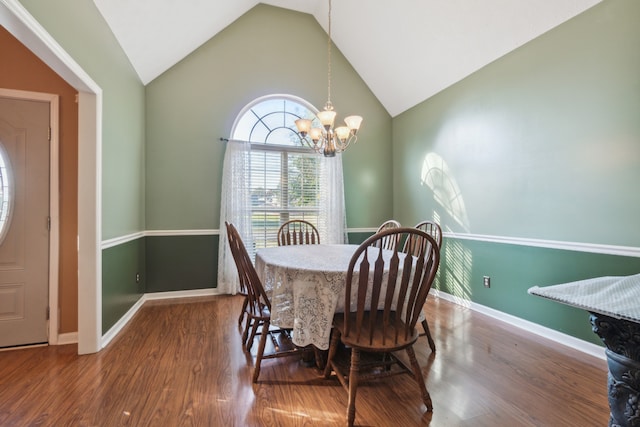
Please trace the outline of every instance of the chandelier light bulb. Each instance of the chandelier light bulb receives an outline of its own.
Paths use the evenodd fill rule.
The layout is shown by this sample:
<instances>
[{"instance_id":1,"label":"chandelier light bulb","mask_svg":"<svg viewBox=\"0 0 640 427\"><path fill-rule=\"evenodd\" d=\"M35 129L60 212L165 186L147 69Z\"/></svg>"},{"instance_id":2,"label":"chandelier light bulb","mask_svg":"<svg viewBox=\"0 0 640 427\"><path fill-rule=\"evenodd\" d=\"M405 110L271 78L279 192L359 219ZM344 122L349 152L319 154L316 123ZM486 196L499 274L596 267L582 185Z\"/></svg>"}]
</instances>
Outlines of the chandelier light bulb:
<instances>
[{"instance_id":1,"label":"chandelier light bulb","mask_svg":"<svg viewBox=\"0 0 640 427\"><path fill-rule=\"evenodd\" d=\"M308 119L299 119L295 121L295 123L298 130L298 131L303 138L308 134L311 129L312 122Z\"/></svg>"},{"instance_id":2,"label":"chandelier light bulb","mask_svg":"<svg viewBox=\"0 0 640 427\"><path fill-rule=\"evenodd\" d=\"M349 129L353 131L354 135L359 130L361 123L363 119L361 116L352 115L345 118L344 120Z\"/></svg>"},{"instance_id":3,"label":"chandelier light bulb","mask_svg":"<svg viewBox=\"0 0 640 427\"><path fill-rule=\"evenodd\" d=\"M314 143L316 143L322 138L323 134L323 132L321 128L319 128L315 127L317 128L312 128L310 131L309 136Z\"/></svg>"},{"instance_id":4,"label":"chandelier light bulb","mask_svg":"<svg viewBox=\"0 0 640 427\"><path fill-rule=\"evenodd\" d=\"M328 130L333 127L335 121L336 113L337 112L329 110L325 110L323 111L318 113L317 116L321 123L325 128L325 130L329 131Z\"/></svg>"}]
</instances>

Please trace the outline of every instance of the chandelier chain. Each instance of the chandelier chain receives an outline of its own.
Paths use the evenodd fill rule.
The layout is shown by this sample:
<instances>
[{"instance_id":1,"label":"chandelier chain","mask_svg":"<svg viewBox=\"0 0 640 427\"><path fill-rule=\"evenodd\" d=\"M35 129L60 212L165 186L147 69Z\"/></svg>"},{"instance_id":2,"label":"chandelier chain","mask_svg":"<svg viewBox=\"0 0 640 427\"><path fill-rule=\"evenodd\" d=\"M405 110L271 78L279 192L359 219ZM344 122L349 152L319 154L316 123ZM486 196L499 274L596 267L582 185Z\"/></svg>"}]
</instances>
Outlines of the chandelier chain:
<instances>
[{"instance_id":1,"label":"chandelier chain","mask_svg":"<svg viewBox=\"0 0 640 427\"><path fill-rule=\"evenodd\" d=\"M327 46L328 68L327 74L328 86L328 97L327 106L332 106L331 99L331 20L332 2L333 1L329 0L328 23L328 41Z\"/></svg>"}]
</instances>

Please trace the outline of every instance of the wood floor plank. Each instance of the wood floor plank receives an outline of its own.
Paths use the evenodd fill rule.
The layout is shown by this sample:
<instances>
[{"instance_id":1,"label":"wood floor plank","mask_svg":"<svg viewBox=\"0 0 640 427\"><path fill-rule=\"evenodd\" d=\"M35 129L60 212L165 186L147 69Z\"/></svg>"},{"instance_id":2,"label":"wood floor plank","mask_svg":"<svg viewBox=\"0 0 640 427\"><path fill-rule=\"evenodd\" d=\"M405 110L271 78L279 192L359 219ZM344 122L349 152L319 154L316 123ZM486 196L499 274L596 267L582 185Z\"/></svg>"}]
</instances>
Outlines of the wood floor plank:
<instances>
[{"instance_id":1,"label":"wood floor plank","mask_svg":"<svg viewBox=\"0 0 640 427\"><path fill-rule=\"evenodd\" d=\"M0 352L0 426L332 426L345 425L347 394L335 379L324 380L317 369L297 358L264 359L259 382L254 385L251 380L257 344L248 355L243 349L237 319L242 301L240 297L218 296L147 302L125 328L104 350L96 354L79 356L75 345L53 346ZM358 390L356 424L371 426L524 426L605 426L608 421L606 362L514 328L464 307L439 299L429 299L427 316L437 348L437 354L431 353L423 336L414 347L435 407L432 413L426 412L416 385L409 376L403 375L361 385Z\"/></svg>"}]
</instances>

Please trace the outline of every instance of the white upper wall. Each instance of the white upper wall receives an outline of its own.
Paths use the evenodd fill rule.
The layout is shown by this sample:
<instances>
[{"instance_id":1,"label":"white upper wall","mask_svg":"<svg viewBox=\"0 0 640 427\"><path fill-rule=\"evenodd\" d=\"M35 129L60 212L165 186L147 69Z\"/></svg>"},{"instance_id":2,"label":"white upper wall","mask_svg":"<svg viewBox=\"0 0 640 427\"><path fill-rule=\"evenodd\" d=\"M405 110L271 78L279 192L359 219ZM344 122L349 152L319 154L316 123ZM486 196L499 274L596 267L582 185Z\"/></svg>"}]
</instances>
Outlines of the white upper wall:
<instances>
[{"instance_id":1,"label":"white upper wall","mask_svg":"<svg viewBox=\"0 0 640 427\"><path fill-rule=\"evenodd\" d=\"M602 0L486 0L480 1L453 0L332 0L332 39L393 118L500 57L600 2ZM208 0L93 0L116 36L144 84L148 83L181 60L257 4L257 0L212 1ZM328 0L266 0L262 3L312 14L326 31L328 26ZM318 58L319 65L327 63L324 51Z\"/></svg>"}]
</instances>

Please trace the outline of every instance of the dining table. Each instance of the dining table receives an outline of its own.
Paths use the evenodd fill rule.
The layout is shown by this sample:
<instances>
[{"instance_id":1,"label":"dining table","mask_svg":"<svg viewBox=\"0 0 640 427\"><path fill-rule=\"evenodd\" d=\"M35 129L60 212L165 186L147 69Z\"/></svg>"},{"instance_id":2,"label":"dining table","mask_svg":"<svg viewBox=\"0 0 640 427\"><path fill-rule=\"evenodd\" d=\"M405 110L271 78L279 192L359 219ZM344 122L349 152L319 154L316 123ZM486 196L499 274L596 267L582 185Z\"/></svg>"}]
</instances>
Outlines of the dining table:
<instances>
[{"instance_id":1,"label":"dining table","mask_svg":"<svg viewBox=\"0 0 640 427\"><path fill-rule=\"evenodd\" d=\"M257 249L255 259L256 271L271 301L271 324L278 327L292 329L291 335L293 343L300 347L312 345L321 350L328 350L334 315L345 311L345 286L349 263L359 245L349 244L310 244L282 246ZM352 298L350 310L355 310L356 298ZM382 255L391 257L393 251L384 250ZM360 274L355 267L354 275Z\"/></svg>"}]
</instances>

